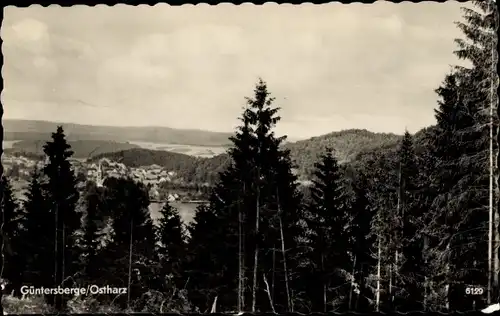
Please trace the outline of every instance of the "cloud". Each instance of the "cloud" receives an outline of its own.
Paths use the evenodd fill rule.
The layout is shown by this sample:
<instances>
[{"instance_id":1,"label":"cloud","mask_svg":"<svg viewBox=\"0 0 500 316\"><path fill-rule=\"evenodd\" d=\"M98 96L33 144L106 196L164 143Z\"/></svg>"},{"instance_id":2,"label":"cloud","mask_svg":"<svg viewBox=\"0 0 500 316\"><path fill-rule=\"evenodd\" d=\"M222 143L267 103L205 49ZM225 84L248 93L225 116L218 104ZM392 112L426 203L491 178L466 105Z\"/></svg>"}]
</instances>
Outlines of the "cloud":
<instances>
[{"instance_id":1,"label":"cloud","mask_svg":"<svg viewBox=\"0 0 500 316\"><path fill-rule=\"evenodd\" d=\"M262 6L246 5L191 6L171 7L167 5L147 6L49 7L7 8L1 32L5 62L3 72L5 87L2 98L6 106L6 117L50 119L58 108L60 118L83 123L104 123L127 125L160 125L217 130L231 130L236 123L246 96L251 96L257 77L264 77L282 109L281 131L298 136L311 132L326 133L336 128L370 126L374 129L400 131L402 125L413 125L418 129L433 122L432 112L436 99L433 91L441 81L450 64L455 64L453 38L461 35L452 23L460 18L459 3L451 2L441 4L383 3L369 5L360 4L292 5L266 4ZM304 122L305 111L310 119ZM369 120L370 115L381 120Z\"/></svg>"},{"instance_id":2,"label":"cloud","mask_svg":"<svg viewBox=\"0 0 500 316\"><path fill-rule=\"evenodd\" d=\"M39 43L47 40L48 36L47 30L47 26L43 23L34 19L28 18L29 19L24 19L8 28L5 30L7 35L6 40L18 40L24 43L37 42Z\"/></svg>"}]
</instances>

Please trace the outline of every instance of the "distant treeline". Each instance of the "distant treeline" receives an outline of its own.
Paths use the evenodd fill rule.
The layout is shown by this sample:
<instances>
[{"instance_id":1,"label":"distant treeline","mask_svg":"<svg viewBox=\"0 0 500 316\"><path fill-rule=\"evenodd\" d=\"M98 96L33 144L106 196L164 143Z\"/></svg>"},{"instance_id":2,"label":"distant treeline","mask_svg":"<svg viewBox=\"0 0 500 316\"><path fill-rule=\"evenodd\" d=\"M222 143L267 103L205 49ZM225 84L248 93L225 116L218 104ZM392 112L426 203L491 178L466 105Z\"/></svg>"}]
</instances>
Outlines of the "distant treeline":
<instances>
[{"instance_id":1,"label":"distant treeline","mask_svg":"<svg viewBox=\"0 0 500 316\"><path fill-rule=\"evenodd\" d=\"M123 150L140 148L140 146L128 143L123 143L111 141L91 140L68 141L72 148L74 158L87 158L104 153L113 152ZM43 147L47 140L22 140L13 144L12 148L7 149L6 153L15 155L21 153L38 156L43 155Z\"/></svg>"},{"instance_id":2,"label":"distant treeline","mask_svg":"<svg viewBox=\"0 0 500 316\"><path fill-rule=\"evenodd\" d=\"M156 143L189 145L200 146L225 146L229 144L228 138L231 134L225 133L184 129L177 129L165 127L123 127L101 126L93 126L67 123L63 123L69 141L107 141L111 140L122 143L137 141L144 141ZM4 140L11 140L16 141L20 140L37 141L41 140L46 141L51 132L55 130L58 124L53 122L29 120L15 120L3 119L4 135Z\"/></svg>"}]
</instances>

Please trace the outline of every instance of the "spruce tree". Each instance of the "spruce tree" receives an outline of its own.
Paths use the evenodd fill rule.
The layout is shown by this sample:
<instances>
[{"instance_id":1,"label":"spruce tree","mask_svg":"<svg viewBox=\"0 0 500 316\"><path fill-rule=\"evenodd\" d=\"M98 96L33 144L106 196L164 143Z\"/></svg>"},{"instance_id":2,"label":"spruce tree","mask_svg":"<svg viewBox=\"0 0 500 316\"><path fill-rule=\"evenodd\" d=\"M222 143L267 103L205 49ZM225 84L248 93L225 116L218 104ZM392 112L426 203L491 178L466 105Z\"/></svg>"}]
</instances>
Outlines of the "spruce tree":
<instances>
[{"instance_id":1,"label":"spruce tree","mask_svg":"<svg viewBox=\"0 0 500 316\"><path fill-rule=\"evenodd\" d=\"M225 252L225 246L226 240L220 239L222 235L220 232L223 228L220 220L212 209L207 205L202 205L197 207L193 222L189 224L188 228L189 236L187 246L187 259L184 263L184 270L186 274L186 280L189 299L199 312L204 313L208 313L215 299L218 298L225 286L222 280L224 276L224 263L222 259L224 255L229 256L230 254Z\"/></svg>"},{"instance_id":2,"label":"spruce tree","mask_svg":"<svg viewBox=\"0 0 500 316\"><path fill-rule=\"evenodd\" d=\"M119 287L127 287L127 296L114 301L126 309L143 310L145 302L138 300L141 296L147 292L154 278L155 267L157 260L155 253L155 239L153 223L149 211L149 197L147 187L129 178L107 178L104 183L106 212L111 214L112 241L107 244L101 256L106 264L107 269L102 271L106 274L107 284Z\"/></svg>"},{"instance_id":3,"label":"spruce tree","mask_svg":"<svg viewBox=\"0 0 500 316\"><path fill-rule=\"evenodd\" d=\"M447 77L442 87L436 90L441 99L440 106L436 113L438 123L434 156L439 164L433 179L433 186L438 188L437 196L432 205L432 220L427 231L431 236L431 245L434 256L432 262L433 284L437 287L434 291L443 295L437 300L452 310L466 310L481 306L484 302L482 298L473 296L463 297L466 287L471 285L486 286L487 278L481 271L487 271L487 260L484 256L487 251L487 247L488 203L488 176L485 164L487 155L487 135L477 115L479 111L477 102L469 102L464 92L471 88L455 74Z\"/></svg>"},{"instance_id":4,"label":"spruce tree","mask_svg":"<svg viewBox=\"0 0 500 316\"><path fill-rule=\"evenodd\" d=\"M85 215L83 218L83 224L82 226L83 234L81 242L81 250L84 275L84 283L89 284L95 284L98 277L101 266L99 256L99 252L104 234L103 230L106 224L104 215L103 196L103 192L92 182L88 182L85 189Z\"/></svg>"},{"instance_id":5,"label":"spruce tree","mask_svg":"<svg viewBox=\"0 0 500 316\"><path fill-rule=\"evenodd\" d=\"M498 172L494 173L494 169L498 168L500 157L498 153L500 134L498 127L499 112L497 91L498 81L498 75L497 71L498 55L497 47L498 39L497 33L498 29L498 8L495 1L490 0L482 1L472 1L474 8L462 8L464 21L455 23L462 30L464 38L455 40L458 46L455 54L460 58L470 62L473 67L456 67L458 73L468 89L463 92L468 100L475 103L478 110L476 114L477 127L481 128L483 124L487 126L485 130L489 135L482 140L488 141L488 150L491 154L487 166L491 180L489 189L491 193L488 206L491 217L487 221L490 225L488 238L491 243L492 249L488 249L488 277L487 296L488 303L494 303L500 295L499 283L500 265L499 251L500 243L500 215L498 207L499 192L499 179ZM488 290L491 286L492 291Z\"/></svg>"},{"instance_id":6,"label":"spruce tree","mask_svg":"<svg viewBox=\"0 0 500 316\"><path fill-rule=\"evenodd\" d=\"M22 247L21 240L21 224L24 219L24 215L15 198L9 179L3 176L0 181L0 187L3 191L2 193L3 197L1 203L2 218L4 242L3 250L4 262L4 274L1 276L9 280L10 285L8 288L14 289L17 294L22 284L23 260L21 251Z\"/></svg>"},{"instance_id":7,"label":"spruce tree","mask_svg":"<svg viewBox=\"0 0 500 316\"><path fill-rule=\"evenodd\" d=\"M304 282L298 270L307 255L304 250L306 245L305 240L307 228L305 222L306 214L305 205L302 203L303 197L298 188L297 176L292 172L293 164L291 160L289 150L279 148L284 138L280 138L275 144L276 155L278 158L276 163L273 180L270 185L271 189L275 187L275 203L274 208L276 211L272 215L273 230L280 233L279 240L281 251L276 255L272 256L271 263L273 267L282 267L275 272L274 280L284 279L285 291L283 301L286 299L286 308L281 309L292 312L302 308L304 304L297 289ZM273 250L275 246L271 246Z\"/></svg>"},{"instance_id":8,"label":"spruce tree","mask_svg":"<svg viewBox=\"0 0 500 316\"><path fill-rule=\"evenodd\" d=\"M433 147L435 159L438 163L431 186L436 188L436 198L433 204L433 219L429 221L430 249L433 254L432 266L429 266L435 292L442 294L434 299L451 310L464 310L482 307L492 297L489 290L485 297L472 296L462 297L466 288L472 286L481 286L488 290L491 277L494 287L498 288L498 274L492 270L498 270L498 248L494 247L491 259L487 257L489 239L498 240L498 229L494 230L494 236L488 236L489 214L494 212L495 223L498 228L498 213L489 202L491 188L489 181L493 174L488 171L492 168L489 157L492 150L496 150L492 135L498 124L498 117L494 111L497 106L495 87L497 76L494 67L496 38L495 32L498 16L494 1L473 1L475 9L463 8L465 22L457 22L457 26L463 31L465 39L457 39L458 48L455 53L460 58L468 60L472 63L472 67L455 67L454 72L447 76L437 92L440 97L439 108L436 112L438 124Z\"/></svg>"},{"instance_id":9,"label":"spruce tree","mask_svg":"<svg viewBox=\"0 0 500 316\"><path fill-rule=\"evenodd\" d=\"M396 153L390 151L385 153L377 152L368 159L365 168L366 172L367 194L371 216L371 229L368 239L372 241L372 257L375 263L370 274L368 286L372 293L374 311L384 311L391 310L392 301L394 296L394 267L397 241L395 238L395 229L398 223L397 208L398 176L398 163Z\"/></svg>"},{"instance_id":10,"label":"spruce tree","mask_svg":"<svg viewBox=\"0 0 500 316\"><path fill-rule=\"evenodd\" d=\"M439 130L433 127L425 131L420 141L420 150L417 156L418 174L416 183L417 185L417 192L414 196L414 203L422 210L419 222L420 228L418 233L420 233L419 237L422 244L422 263L418 271L422 274L424 280L421 284L422 298L422 311L435 310L440 304L433 305L438 301L437 296L433 291L435 287L432 282L433 278L435 265L432 258L435 254L433 252L429 242L433 239L434 231L434 216L433 203L441 190L440 185L435 179L439 172L441 163L439 159L435 154L437 145L436 140L438 138Z\"/></svg>"},{"instance_id":11,"label":"spruce tree","mask_svg":"<svg viewBox=\"0 0 500 316\"><path fill-rule=\"evenodd\" d=\"M359 170L352 184L352 188L354 199L351 205L352 215L351 228L353 240L353 255L356 259L353 266L354 270L348 305L349 309L358 312L366 312L371 310L370 305L371 294L368 285L370 269L375 263L371 255L371 247L373 241L370 235L371 225L373 214L370 209L370 204L368 194L368 182L364 173Z\"/></svg>"},{"instance_id":12,"label":"spruce tree","mask_svg":"<svg viewBox=\"0 0 500 316\"><path fill-rule=\"evenodd\" d=\"M161 275L162 277L172 279L169 285L171 287L181 288L183 286L182 271L183 261L185 260L186 252L186 238L183 224L180 216L178 210L170 205L167 200L160 212L161 216L158 223L157 236L158 250L157 252L160 257Z\"/></svg>"},{"instance_id":13,"label":"spruce tree","mask_svg":"<svg viewBox=\"0 0 500 316\"><path fill-rule=\"evenodd\" d=\"M274 135L273 128L280 119L277 115L278 109L272 105L274 100L270 95L265 84L261 79L254 90L254 97L249 99L241 117L242 124L232 139L233 145L229 152L232 162L228 168L220 174L220 178L211 195L209 207L217 217L219 230L214 228L209 239L221 241L213 251L218 262L214 265L219 271L217 293L219 310L232 311L236 310L267 311L293 311L294 305L293 300L292 283L295 276L291 261L296 261L298 257L297 245L300 217L300 197L296 189L295 177L291 171L291 163L288 152L281 149L283 139ZM226 255L233 253L234 257Z\"/></svg>"},{"instance_id":14,"label":"spruce tree","mask_svg":"<svg viewBox=\"0 0 500 316\"><path fill-rule=\"evenodd\" d=\"M75 175L69 159L73 154L71 147L66 141L63 129L60 125L56 132L52 134L52 141L47 142L44 146L43 150L47 158L47 163L44 168L43 171L48 180L46 185L50 206L53 209L55 225L55 257L54 286L63 286L68 277L73 277L77 271L79 255L76 240L75 231L81 227L81 214L77 212L76 205L79 199L79 193L77 189L77 183ZM61 310L66 298L62 296L56 296L55 306L57 310Z\"/></svg>"},{"instance_id":15,"label":"spruce tree","mask_svg":"<svg viewBox=\"0 0 500 316\"><path fill-rule=\"evenodd\" d=\"M312 239L313 248L313 263L317 271L314 285L318 288L315 292L311 293L311 297L316 299L313 305L314 310L326 312L339 309L346 310L348 306L349 286L346 276L351 273L354 260L350 234L348 228L350 220L348 202L342 180L342 175L336 159L329 151L320 158L320 162L315 164L314 178L312 189L312 204L310 208L312 218L308 223L313 232Z\"/></svg>"},{"instance_id":16,"label":"spruce tree","mask_svg":"<svg viewBox=\"0 0 500 316\"><path fill-rule=\"evenodd\" d=\"M400 311L417 311L422 310L424 276L423 265L424 267L423 256L422 222L421 219L424 211L418 203L416 196L419 188L418 183L418 170L412 135L407 130L403 137L399 151L399 191L398 198L400 225L397 229L400 236L401 243L399 248L401 252L400 262L398 266L398 270L399 276L397 286L397 295L394 308Z\"/></svg>"},{"instance_id":17,"label":"spruce tree","mask_svg":"<svg viewBox=\"0 0 500 316\"><path fill-rule=\"evenodd\" d=\"M53 285L54 262L54 239L55 235L54 214L48 204L46 195L44 191L40 173L35 169L32 174L31 179L26 196L26 200L23 206L25 211L25 218L22 224L21 239L23 243L23 258L25 262L25 267L23 277L23 285L32 285L35 287L49 287Z\"/></svg>"}]
</instances>

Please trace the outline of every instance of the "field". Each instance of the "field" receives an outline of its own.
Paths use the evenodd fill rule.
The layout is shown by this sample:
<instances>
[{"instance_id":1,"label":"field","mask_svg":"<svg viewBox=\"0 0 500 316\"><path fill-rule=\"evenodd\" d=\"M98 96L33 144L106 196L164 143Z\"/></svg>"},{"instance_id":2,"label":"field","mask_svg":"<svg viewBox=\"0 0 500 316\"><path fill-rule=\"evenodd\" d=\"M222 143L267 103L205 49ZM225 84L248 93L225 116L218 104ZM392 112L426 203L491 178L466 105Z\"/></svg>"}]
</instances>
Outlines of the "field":
<instances>
[{"instance_id":1,"label":"field","mask_svg":"<svg viewBox=\"0 0 500 316\"><path fill-rule=\"evenodd\" d=\"M226 152L227 148L223 146L201 146L181 144L160 143L137 141L130 141L126 143L114 142L99 141L83 140L70 142L71 146L76 146L76 148L72 148L75 152L75 156L87 158L90 152L94 154L109 152L114 152L135 147L152 150L159 150L173 152L192 156L209 158ZM40 152L44 142L37 141L3 140L3 150L13 148L22 149L28 152Z\"/></svg>"},{"instance_id":2,"label":"field","mask_svg":"<svg viewBox=\"0 0 500 316\"><path fill-rule=\"evenodd\" d=\"M128 143L135 145L142 147L141 148L153 150L161 150L189 155L198 157L202 157L209 158L226 152L227 148L222 146L197 146L191 145L173 144L163 143L145 142L131 141Z\"/></svg>"}]
</instances>

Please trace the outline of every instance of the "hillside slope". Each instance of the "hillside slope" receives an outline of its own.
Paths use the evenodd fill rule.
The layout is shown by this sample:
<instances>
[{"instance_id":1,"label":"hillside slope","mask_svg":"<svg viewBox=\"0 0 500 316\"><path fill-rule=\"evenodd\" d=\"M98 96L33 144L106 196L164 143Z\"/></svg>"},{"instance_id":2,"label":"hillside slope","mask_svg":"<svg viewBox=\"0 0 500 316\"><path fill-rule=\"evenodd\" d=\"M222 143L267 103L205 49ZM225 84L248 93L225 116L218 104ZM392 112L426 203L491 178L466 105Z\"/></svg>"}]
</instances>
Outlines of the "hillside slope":
<instances>
[{"instance_id":1,"label":"hillside slope","mask_svg":"<svg viewBox=\"0 0 500 316\"><path fill-rule=\"evenodd\" d=\"M293 143L289 143L283 146L290 149L292 159L296 165L298 174L301 179L310 179L314 164L318 158L328 147L334 149L336 155L342 163L353 161L359 154L382 148L396 148L401 136L390 134L373 133L365 130L348 130L340 132L336 132ZM119 161L131 167L144 166L156 164L178 173L188 182L213 182L217 177L218 172L224 170L230 161L227 154L223 154L210 158L200 158L172 152L143 149L131 149L112 153L105 153L95 156L96 159L105 157L115 161Z\"/></svg>"},{"instance_id":2,"label":"hillside slope","mask_svg":"<svg viewBox=\"0 0 500 316\"><path fill-rule=\"evenodd\" d=\"M104 153L114 152L123 150L127 150L136 148L140 148L140 146L127 143L121 143L112 141L92 140L77 140L68 142L71 147L71 149L74 153L73 158L89 158L92 154L92 156ZM43 147L47 140L23 140L13 144L11 148L4 150L9 154L18 153L43 154Z\"/></svg>"},{"instance_id":3,"label":"hillside slope","mask_svg":"<svg viewBox=\"0 0 500 316\"><path fill-rule=\"evenodd\" d=\"M144 141L158 143L164 143L205 146L221 146L229 144L229 139L230 133L225 133L187 129L177 129L165 127L123 127L82 125L78 124L28 120L11 120L3 119L4 135L4 140L47 140L50 136L52 132L55 132L58 125L62 125L69 140L102 140L119 142L138 141Z\"/></svg>"},{"instance_id":4,"label":"hillside slope","mask_svg":"<svg viewBox=\"0 0 500 316\"><path fill-rule=\"evenodd\" d=\"M376 148L388 146L395 146L403 136L393 134L379 133L374 133L366 130L352 129L338 132L334 132L305 140L287 144L284 146L290 150L291 156L297 167L299 174L303 177L310 178L314 167L314 163L318 161L319 155L323 154L328 148L333 149L335 155L341 164L352 161L359 153L372 150Z\"/></svg>"}]
</instances>

